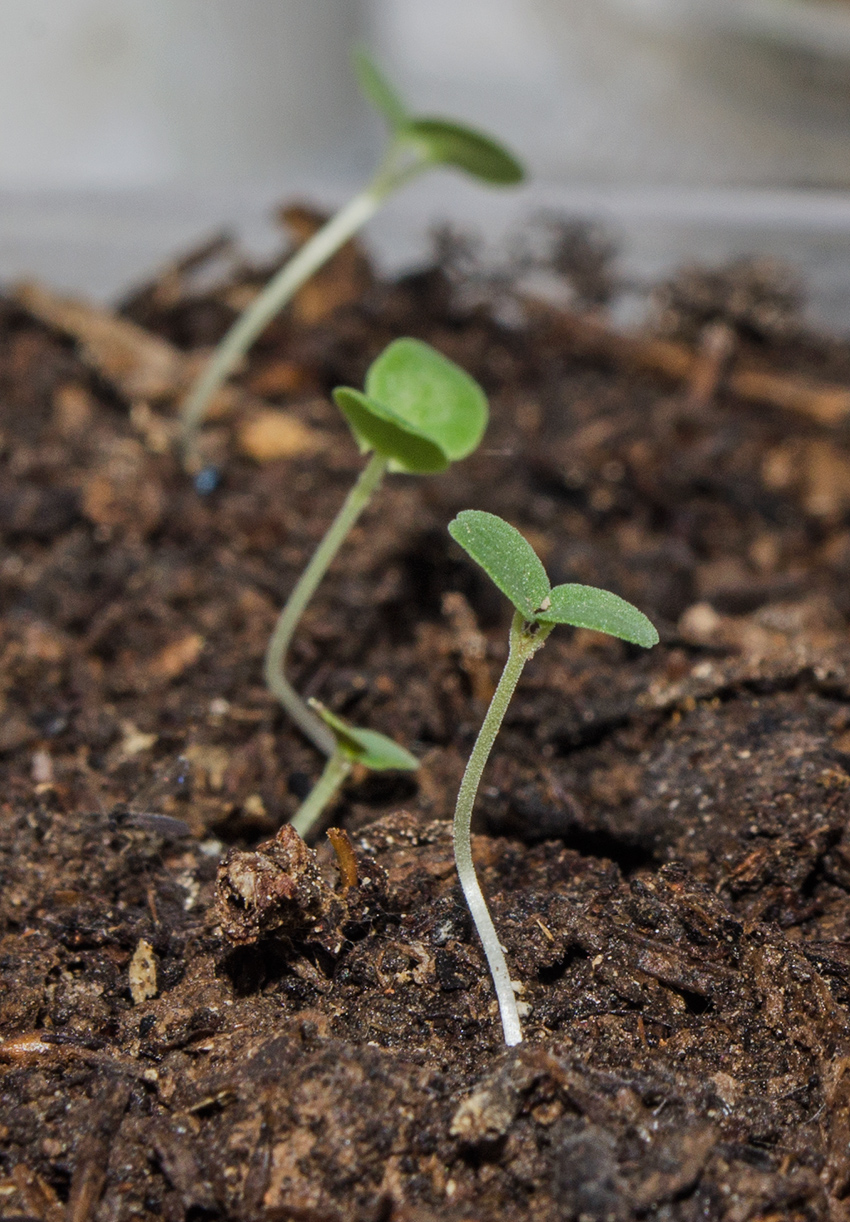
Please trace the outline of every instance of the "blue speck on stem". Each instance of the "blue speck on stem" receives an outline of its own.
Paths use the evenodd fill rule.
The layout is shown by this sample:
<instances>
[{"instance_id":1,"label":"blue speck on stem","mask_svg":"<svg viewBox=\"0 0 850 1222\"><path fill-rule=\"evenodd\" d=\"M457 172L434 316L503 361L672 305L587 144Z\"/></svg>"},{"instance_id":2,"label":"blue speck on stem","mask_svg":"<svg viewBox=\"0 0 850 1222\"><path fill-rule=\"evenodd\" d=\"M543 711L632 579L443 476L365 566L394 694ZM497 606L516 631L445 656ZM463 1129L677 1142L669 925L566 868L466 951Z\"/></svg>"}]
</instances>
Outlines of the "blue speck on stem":
<instances>
[{"instance_id":1,"label":"blue speck on stem","mask_svg":"<svg viewBox=\"0 0 850 1222\"><path fill-rule=\"evenodd\" d=\"M202 495L209 495L216 489L219 483L220 474L217 468L209 466L201 470L195 478L195 487L197 492Z\"/></svg>"}]
</instances>

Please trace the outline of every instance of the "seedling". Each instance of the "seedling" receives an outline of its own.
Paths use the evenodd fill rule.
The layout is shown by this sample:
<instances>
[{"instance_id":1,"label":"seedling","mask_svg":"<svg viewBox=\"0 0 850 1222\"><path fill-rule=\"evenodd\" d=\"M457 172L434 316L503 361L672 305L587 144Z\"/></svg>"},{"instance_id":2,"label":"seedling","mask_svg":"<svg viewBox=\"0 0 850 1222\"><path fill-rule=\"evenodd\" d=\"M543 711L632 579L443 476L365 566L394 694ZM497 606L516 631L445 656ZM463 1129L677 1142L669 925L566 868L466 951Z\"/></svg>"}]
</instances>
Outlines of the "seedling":
<instances>
[{"instance_id":1,"label":"seedling","mask_svg":"<svg viewBox=\"0 0 850 1222\"><path fill-rule=\"evenodd\" d=\"M184 459L188 467L193 466L197 433L212 399L260 333L293 297L300 287L368 221L394 192L432 166L454 167L490 185L512 185L523 180L523 168L507 150L486 135L447 119L414 116L362 49L353 57L361 92L385 120L389 129L389 144L374 177L291 257L228 331L187 397L181 410L181 430Z\"/></svg>"},{"instance_id":2,"label":"seedling","mask_svg":"<svg viewBox=\"0 0 850 1222\"><path fill-rule=\"evenodd\" d=\"M353 727L325 708L317 701L311 699L310 704L331 735L334 746L320 778L291 821L294 828L303 838L307 836L325 809L333 799L357 762L373 771L396 770L416 770L419 760L391 739L377 732Z\"/></svg>"},{"instance_id":3,"label":"seedling","mask_svg":"<svg viewBox=\"0 0 850 1222\"><path fill-rule=\"evenodd\" d=\"M525 663L539 650L557 623L596 630L648 648L658 643L658 633L646 616L619 596L597 588L570 583L551 587L543 565L530 545L516 529L492 513L469 510L460 512L448 527L450 534L485 571L514 606L508 659L475 743L461 783L454 818L454 850L460 882L487 959L496 992L506 1045L511 1046L522 1041L520 1020L506 960L476 876L472 855L470 829L472 812L482 773Z\"/></svg>"},{"instance_id":4,"label":"seedling","mask_svg":"<svg viewBox=\"0 0 850 1222\"><path fill-rule=\"evenodd\" d=\"M468 456L477 446L487 425L488 409L485 394L470 375L422 341L406 338L393 341L368 368L364 392L346 387L337 388L332 394L362 450L373 453L292 592L280 616L269 643L265 661L266 684L309 739L332 759L339 745L327 724L308 708L285 677L285 664L290 641L306 606L350 530L380 484L387 469L421 474L443 471L452 462Z\"/></svg>"}]
</instances>

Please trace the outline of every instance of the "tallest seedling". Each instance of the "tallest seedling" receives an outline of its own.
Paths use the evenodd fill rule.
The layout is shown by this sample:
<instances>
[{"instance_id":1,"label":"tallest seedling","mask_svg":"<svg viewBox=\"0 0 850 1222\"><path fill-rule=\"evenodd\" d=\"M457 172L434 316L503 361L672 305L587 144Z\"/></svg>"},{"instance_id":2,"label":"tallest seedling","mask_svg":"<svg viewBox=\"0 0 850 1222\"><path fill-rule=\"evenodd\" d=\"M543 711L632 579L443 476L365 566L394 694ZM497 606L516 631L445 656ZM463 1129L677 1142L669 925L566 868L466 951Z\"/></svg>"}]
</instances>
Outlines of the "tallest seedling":
<instances>
[{"instance_id":1,"label":"tallest seedling","mask_svg":"<svg viewBox=\"0 0 850 1222\"><path fill-rule=\"evenodd\" d=\"M355 54L355 66L361 91L389 125L389 144L374 177L294 254L238 319L224 337L184 403L181 415L181 433L184 458L190 467L194 458L196 437L211 400L263 330L309 278L341 248L377 212L387 198L412 179L432 167L443 166L459 169L489 185L513 185L523 180L523 168L507 150L486 135L446 119L414 116L364 52Z\"/></svg>"}]
</instances>

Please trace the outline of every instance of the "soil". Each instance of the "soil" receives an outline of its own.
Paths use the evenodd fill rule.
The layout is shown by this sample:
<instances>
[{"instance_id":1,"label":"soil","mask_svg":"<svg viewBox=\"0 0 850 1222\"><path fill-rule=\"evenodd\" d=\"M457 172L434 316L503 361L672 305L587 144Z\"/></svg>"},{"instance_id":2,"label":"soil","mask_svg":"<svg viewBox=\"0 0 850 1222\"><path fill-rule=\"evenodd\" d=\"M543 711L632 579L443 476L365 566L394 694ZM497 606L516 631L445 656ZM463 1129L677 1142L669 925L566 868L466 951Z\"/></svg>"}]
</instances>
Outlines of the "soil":
<instances>
[{"instance_id":1,"label":"soil","mask_svg":"<svg viewBox=\"0 0 850 1222\"><path fill-rule=\"evenodd\" d=\"M844 425L736 397L717 376L685 386L572 342L564 308L523 302L447 262L397 283L381 283L352 249L274 324L245 365L237 409L209 426L205 451L220 473L214 490L202 496L173 457L174 393L140 393L129 368L19 294L0 301L0 514L3 530L0 1086L0 1218L79 1222L134 1218L389 1222L446 1220L832 1220L850 1217L850 437ZM370 358L399 333L424 337L477 376L491 397L492 423L480 452L438 478L389 477L311 605L294 645L293 679L341 714L395 737L423 760L417 775L355 776L331 816L350 833L358 870L353 886L323 834L308 850L284 828L321 764L263 689L260 666L277 610L363 463L327 392L338 383L359 384ZM457 885L449 830L458 780L507 648L508 605L450 541L445 524L466 506L501 513L533 541L553 578L611 587L649 613L663 639L650 653L583 631L558 630L528 668L497 743L479 799L475 857L525 1010L525 1042L506 1052L489 979ZM213 344L267 271L235 261L203 287L222 242L169 270L123 305L124 343L174 359ZM777 375L850 383L850 346L808 334L783 307L780 327L747 323L774 316L705 302L688 312L687 277L664 296L664 335L690 341L708 326L733 332L735 357ZM230 885L237 869L265 888L254 913L238 908Z\"/></svg>"}]
</instances>

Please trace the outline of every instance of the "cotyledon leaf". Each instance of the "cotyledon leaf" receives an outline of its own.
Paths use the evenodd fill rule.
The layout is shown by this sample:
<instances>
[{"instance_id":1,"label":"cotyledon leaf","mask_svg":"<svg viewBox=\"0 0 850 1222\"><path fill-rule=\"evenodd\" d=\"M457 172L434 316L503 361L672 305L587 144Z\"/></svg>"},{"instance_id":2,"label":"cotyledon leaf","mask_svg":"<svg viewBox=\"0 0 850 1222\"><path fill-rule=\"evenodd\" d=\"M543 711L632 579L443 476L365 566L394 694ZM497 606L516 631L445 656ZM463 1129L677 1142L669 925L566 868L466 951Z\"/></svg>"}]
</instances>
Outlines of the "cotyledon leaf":
<instances>
[{"instance_id":1,"label":"cotyledon leaf","mask_svg":"<svg viewBox=\"0 0 850 1222\"><path fill-rule=\"evenodd\" d=\"M646 615L622 598L605 590L579 584L563 584L552 588L548 595L548 604L534 616L542 623L560 623L599 631L647 648L654 646L659 640L658 632Z\"/></svg>"},{"instance_id":2,"label":"cotyledon leaf","mask_svg":"<svg viewBox=\"0 0 850 1222\"><path fill-rule=\"evenodd\" d=\"M410 472L424 474L442 471L449 465L449 458L440 446L379 402L360 392L348 387L337 387L333 393L334 401L343 413L358 441L366 448L371 448L398 464L402 469Z\"/></svg>"},{"instance_id":3,"label":"cotyledon leaf","mask_svg":"<svg viewBox=\"0 0 850 1222\"><path fill-rule=\"evenodd\" d=\"M492 185L515 185L524 179L524 168L507 149L485 134L458 123L438 118L423 117L413 119L397 129L398 136L409 139L421 147L431 162L452 166Z\"/></svg>"},{"instance_id":4,"label":"cotyledon leaf","mask_svg":"<svg viewBox=\"0 0 850 1222\"><path fill-rule=\"evenodd\" d=\"M332 731L342 751L351 759L374 771L391 770L416 770L420 763L411 753L388 737L378 732L354 727L333 713L316 700L310 700L310 704Z\"/></svg>"},{"instance_id":5,"label":"cotyledon leaf","mask_svg":"<svg viewBox=\"0 0 850 1222\"><path fill-rule=\"evenodd\" d=\"M367 372L364 389L369 398L375 400L440 447L451 461L461 460L477 448L488 422L488 404L483 390L465 370L423 341L410 338L401 338L392 342L373 362Z\"/></svg>"},{"instance_id":6,"label":"cotyledon leaf","mask_svg":"<svg viewBox=\"0 0 850 1222\"><path fill-rule=\"evenodd\" d=\"M465 510L460 512L447 528L455 540L485 571L497 586L529 621L538 619L540 606L550 594L550 584L542 564L532 547L514 527L495 515L480 510Z\"/></svg>"},{"instance_id":7,"label":"cotyledon leaf","mask_svg":"<svg viewBox=\"0 0 850 1222\"><path fill-rule=\"evenodd\" d=\"M363 47L354 49L353 60L356 76L361 91L366 98L385 119L395 132L409 121L410 117L404 102L378 68Z\"/></svg>"},{"instance_id":8,"label":"cotyledon leaf","mask_svg":"<svg viewBox=\"0 0 850 1222\"><path fill-rule=\"evenodd\" d=\"M524 168L509 151L486 134L453 121L429 116L415 117L410 114L403 100L363 48L357 48L353 55L354 68L361 92L371 104L386 120L396 137L417 145L427 160L459 169L492 185L514 185L524 178Z\"/></svg>"}]
</instances>

